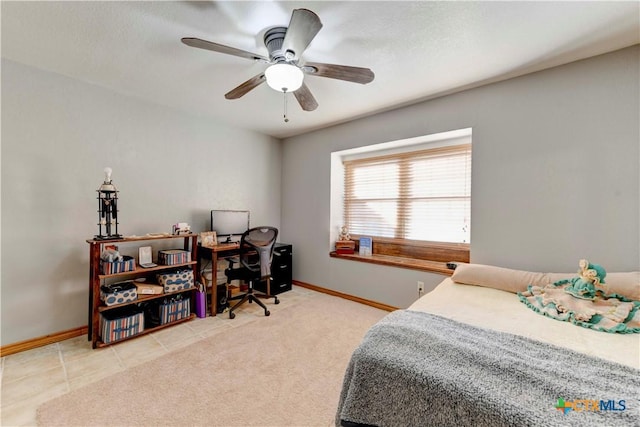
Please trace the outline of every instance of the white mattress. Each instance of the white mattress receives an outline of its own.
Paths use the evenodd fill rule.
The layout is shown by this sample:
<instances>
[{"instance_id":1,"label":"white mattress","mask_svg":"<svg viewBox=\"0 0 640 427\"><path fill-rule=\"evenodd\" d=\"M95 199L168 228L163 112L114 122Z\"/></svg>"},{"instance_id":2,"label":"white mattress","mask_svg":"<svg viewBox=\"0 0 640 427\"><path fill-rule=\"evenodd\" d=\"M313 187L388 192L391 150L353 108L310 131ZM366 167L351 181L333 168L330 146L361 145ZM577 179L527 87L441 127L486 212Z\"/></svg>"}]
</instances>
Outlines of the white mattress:
<instances>
[{"instance_id":1,"label":"white mattress","mask_svg":"<svg viewBox=\"0 0 640 427\"><path fill-rule=\"evenodd\" d=\"M426 312L449 318L467 324L515 334L616 362L640 369L640 334L611 334L580 327L568 322L563 322L538 314L521 302L516 294L485 287L458 284L447 278L432 291L419 299L407 309Z\"/></svg>"}]
</instances>

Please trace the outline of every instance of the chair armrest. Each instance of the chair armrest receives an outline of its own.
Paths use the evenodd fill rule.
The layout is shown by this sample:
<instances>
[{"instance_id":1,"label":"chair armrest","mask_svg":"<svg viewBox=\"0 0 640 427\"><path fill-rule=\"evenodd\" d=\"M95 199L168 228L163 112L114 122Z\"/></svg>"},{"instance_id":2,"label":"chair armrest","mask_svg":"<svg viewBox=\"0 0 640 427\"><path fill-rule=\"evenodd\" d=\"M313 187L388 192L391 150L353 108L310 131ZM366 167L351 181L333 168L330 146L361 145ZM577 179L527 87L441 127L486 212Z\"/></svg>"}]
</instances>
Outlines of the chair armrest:
<instances>
[{"instance_id":1,"label":"chair armrest","mask_svg":"<svg viewBox=\"0 0 640 427\"><path fill-rule=\"evenodd\" d=\"M234 263L240 263L240 257L236 255L237 256L234 256L223 258L229 262L228 268L233 268Z\"/></svg>"}]
</instances>

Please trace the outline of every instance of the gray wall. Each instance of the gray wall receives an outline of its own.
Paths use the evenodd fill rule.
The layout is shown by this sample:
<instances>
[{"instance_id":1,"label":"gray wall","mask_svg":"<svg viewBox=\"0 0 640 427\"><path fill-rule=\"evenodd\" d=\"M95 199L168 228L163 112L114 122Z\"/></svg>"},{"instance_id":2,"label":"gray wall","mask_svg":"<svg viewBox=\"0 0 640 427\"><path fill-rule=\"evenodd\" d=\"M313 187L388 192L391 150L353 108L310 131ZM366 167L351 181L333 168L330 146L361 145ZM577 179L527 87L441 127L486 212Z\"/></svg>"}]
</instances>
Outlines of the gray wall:
<instances>
[{"instance_id":1,"label":"gray wall","mask_svg":"<svg viewBox=\"0 0 640 427\"><path fill-rule=\"evenodd\" d=\"M188 221L195 232L208 229L210 209L250 209L252 224L273 224L280 227L281 142L270 137L229 127L205 118L154 105L92 85L2 59L2 153L1 341L4 345L86 325L88 293L88 245L85 241L97 233L96 190L104 178L103 170L107 165L113 168L113 181L120 191L120 232L128 235L170 231L172 223Z\"/></svg>"},{"instance_id":2,"label":"gray wall","mask_svg":"<svg viewBox=\"0 0 640 427\"><path fill-rule=\"evenodd\" d=\"M440 275L329 258L330 152L338 150L462 128L473 127L472 261L538 271L574 271L583 256L613 272L640 269L640 200L639 46L621 51L399 109L286 140L283 147L277 140L108 91L99 87L2 59L2 153L1 345L86 325L88 290L88 240L97 232L95 191L103 179L103 168L110 165L120 193L121 232L128 235L165 231L176 221L188 221L197 232L206 228L210 208L251 209L253 222L280 225L281 240L294 244L294 279L404 308L416 299L416 280L426 281L428 291L444 278ZM250 164L240 173L231 158L242 158Z\"/></svg>"},{"instance_id":3,"label":"gray wall","mask_svg":"<svg viewBox=\"0 0 640 427\"><path fill-rule=\"evenodd\" d=\"M447 96L285 140L283 150L282 239L295 244L294 279L404 308L416 299L416 280L424 280L430 289L441 281L444 276L329 258L330 152L339 150L469 127L473 128L471 261L536 271L576 271L581 257L600 264L610 271L640 270L640 195L639 50L637 46L578 62Z\"/></svg>"}]
</instances>

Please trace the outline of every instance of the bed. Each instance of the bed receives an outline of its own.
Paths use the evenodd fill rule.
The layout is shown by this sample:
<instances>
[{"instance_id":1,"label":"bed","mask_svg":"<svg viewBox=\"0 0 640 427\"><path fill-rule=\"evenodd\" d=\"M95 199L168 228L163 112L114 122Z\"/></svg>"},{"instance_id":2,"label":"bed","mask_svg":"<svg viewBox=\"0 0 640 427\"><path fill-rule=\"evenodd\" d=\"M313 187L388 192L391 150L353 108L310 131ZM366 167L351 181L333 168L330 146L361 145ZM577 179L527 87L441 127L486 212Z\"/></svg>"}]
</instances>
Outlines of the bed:
<instances>
[{"instance_id":1,"label":"bed","mask_svg":"<svg viewBox=\"0 0 640 427\"><path fill-rule=\"evenodd\" d=\"M444 426L475 425L479 426L558 425L595 426L640 425L640 333L621 334L596 331L546 317L523 305L516 292L526 291L528 284L547 285L572 274L533 273L490 266L463 264L448 278L405 310L392 312L371 328L353 354L345 375L336 418L337 426ZM640 273L615 273L606 277L610 291L640 300Z\"/></svg>"}]
</instances>

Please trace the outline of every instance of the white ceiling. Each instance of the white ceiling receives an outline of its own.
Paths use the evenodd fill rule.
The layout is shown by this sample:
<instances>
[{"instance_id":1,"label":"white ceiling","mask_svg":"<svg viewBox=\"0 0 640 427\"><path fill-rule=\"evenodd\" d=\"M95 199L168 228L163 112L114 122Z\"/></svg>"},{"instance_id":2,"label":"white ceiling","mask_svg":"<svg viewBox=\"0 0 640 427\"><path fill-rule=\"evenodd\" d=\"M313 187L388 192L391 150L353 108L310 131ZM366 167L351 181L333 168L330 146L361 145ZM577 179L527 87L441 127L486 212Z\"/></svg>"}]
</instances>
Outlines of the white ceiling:
<instances>
[{"instance_id":1,"label":"white ceiling","mask_svg":"<svg viewBox=\"0 0 640 427\"><path fill-rule=\"evenodd\" d=\"M208 117L221 122L283 138L465 88L524 74L640 43L640 3L636 1L614 2L464 2L396 1L376 2L342 1L300 2L296 1L230 2L195 1L173 2L26 2L1 1L2 57L108 88L117 92ZM303 112L292 95L288 95L289 123L283 122L283 95L263 84L237 100L226 100L223 94L265 69L266 65L241 58L189 47L180 42L181 37L196 37L268 56L262 40L265 29L277 25L287 26L293 8L307 8L317 13L324 25L303 55L303 60L372 68L376 76L372 83L364 85L311 76L304 79L320 105L314 112Z\"/></svg>"}]
</instances>

